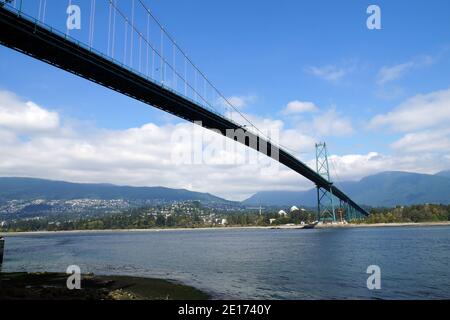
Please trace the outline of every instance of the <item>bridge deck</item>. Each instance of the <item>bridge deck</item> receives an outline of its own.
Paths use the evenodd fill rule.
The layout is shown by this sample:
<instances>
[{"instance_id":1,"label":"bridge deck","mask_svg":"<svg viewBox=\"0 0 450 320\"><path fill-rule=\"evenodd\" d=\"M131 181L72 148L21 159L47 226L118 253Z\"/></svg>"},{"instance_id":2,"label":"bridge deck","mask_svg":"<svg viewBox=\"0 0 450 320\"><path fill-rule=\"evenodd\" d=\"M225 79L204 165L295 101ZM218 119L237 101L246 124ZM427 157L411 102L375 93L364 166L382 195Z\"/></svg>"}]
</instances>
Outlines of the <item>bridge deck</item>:
<instances>
[{"instance_id":1,"label":"bridge deck","mask_svg":"<svg viewBox=\"0 0 450 320\"><path fill-rule=\"evenodd\" d=\"M317 186L332 192L336 197L345 202L364 215L369 215L366 211L353 201L344 193L302 162L286 151L257 136L243 127L229 120L218 114L208 110L188 99L130 70L119 63L88 48L62 34L58 34L52 29L0 6L0 43L3 45L67 71L138 100L189 121L201 121L204 127L211 129L218 129L225 135L227 129L242 129L248 137L245 141L238 141L258 151L260 145L268 148L260 148L267 151L266 155L271 156L281 163L315 183ZM256 146L249 141L257 141Z\"/></svg>"}]
</instances>

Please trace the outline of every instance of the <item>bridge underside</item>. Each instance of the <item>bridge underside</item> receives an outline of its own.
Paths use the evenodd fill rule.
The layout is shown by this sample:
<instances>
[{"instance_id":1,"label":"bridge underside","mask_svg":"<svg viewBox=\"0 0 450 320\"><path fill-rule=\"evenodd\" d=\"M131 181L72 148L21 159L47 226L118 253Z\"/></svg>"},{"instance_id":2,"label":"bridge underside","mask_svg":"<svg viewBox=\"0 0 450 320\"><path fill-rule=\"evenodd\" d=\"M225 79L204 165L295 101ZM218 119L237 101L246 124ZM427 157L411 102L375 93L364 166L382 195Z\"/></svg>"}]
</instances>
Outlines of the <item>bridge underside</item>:
<instances>
[{"instance_id":1,"label":"bridge underside","mask_svg":"<svg viewBox=\"0 0 450 320\"><path fill-rule=\"evenodd\" d=\"M335 196L363 215L369 214L345 194L305 164L284 150L257 136L243 127L177 94L169 89L139 75L122 66L118 62L91 50L82 44L68 38L63 33L59 34L52 30L0 6L0 43L8 47L67 71L155 107L191 122L201 121L203 126L210 129L219 130L225 136L227 129L242 129L247 138L243 141L238 141L258 151L267 150L265 153L316 184L316 186L331 192ZM249 142L256 140L256 144Z\"/></svg>"}]
</instances>

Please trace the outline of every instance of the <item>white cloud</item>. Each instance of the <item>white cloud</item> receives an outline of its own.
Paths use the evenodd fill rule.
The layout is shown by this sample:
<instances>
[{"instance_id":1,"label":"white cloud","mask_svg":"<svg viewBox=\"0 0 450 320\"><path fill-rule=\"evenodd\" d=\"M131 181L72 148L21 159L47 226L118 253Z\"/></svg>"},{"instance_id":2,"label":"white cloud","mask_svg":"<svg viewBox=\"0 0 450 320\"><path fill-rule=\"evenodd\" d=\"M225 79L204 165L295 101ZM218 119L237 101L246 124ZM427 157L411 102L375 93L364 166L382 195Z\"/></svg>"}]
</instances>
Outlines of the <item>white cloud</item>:
<instances>
[{"instance_id":1,"label":"white cloud","mask_svg":"<svg viewBox=\"0 0 450 320\"><path fill-rule=\"evenodd\" d=\"M317 107L314 103L310 102L304 102L297 100L288 103L286 107L283 109L282 114L286 115L299 114L299 113L314 112L318 111Z\"/></svg>"},{"instance_id":2,"label":"white cloud","mask_svg":"<svg viewBox=\"0 0 450 320\"><path fill-rule=\"evenodd\" d=\"M311 146L314 146L314 141L320 141L329 136L343 136L352 134L354 131L350 118L343 116L333 107L322 111L322 110L312 102L295 100L288 103L280 113L286 116L298 115L300 117L294 118L290 118L295 120L295 128L291 129L284 128L284 122L280 120L265 118L243 112L231 111L226 112L225 116L242 125L245 125L248 130L258 134L262 132L266 138L268 133L276 131L280 133L278 137L272 137L275 141L288 148L291 152L302 153L311 153ZM251 124L257 127L260 131L256 130Z\"/></svg>"},{"instance_id":3,"label":"white cloud","mask_svg":"<svg viewBox=\"0 0 450 320\"><path fill-rule=\"evenodd\" d=\"M247 106L255 102L256 100L256 96L252 95L247 95L245 96L233 96L227 97L227 101L233 105L235 107L239 109L245 108ZM222 99L220 103L220 105L227 107L229 107L228 103Z\"/></svg>"},{"instance_id":4,"label":"white cloud","mask_svg":"<svg viewBox=\"0 0 450 320\"><path fill-rule=\"evenodd\" d=\"M381 85L399 78L415 65L411 62L407 62L407 63L400 64L392 66L383 66L380 70L377 77L378 78L377 83Z\"/></svg>"},{"instance_id":5,"label":"white cloud","mask_svg":"<svg viewBox=\"0 0 450 320\"><path fill-rule=\"evenodd\" d=\"M0 91L0 128L11 129L21 133L32 133L49 131L54 130L59 127L59 117L57 113L48 111L44 109L32 102L25 102L21 101L14 95L8 92Z\"/></svg>"},{"instance_id":6,"label":"white cloud","mask_svg":"<svg viewBox=\"0 0 450 320\"><path fill-rule=\"evenodd\" d=\"M447 125L450 121L450 89L438 91L427 94L414 96L398 106L392 111L385 114L381 114L372 118L369 123L369 128L377 128L387 126L396 131L410 131L427 128L439 125Z\"/></svg>"},{"instance_id":7,"label":"white cloud","mask_svg":"<svg viewBox=\"0 0 450 320\"><path fill-rule=\"evenodd\" d=\"M403 152L413 153L434 152L442 152L450 149L450 128L443 128L445 129L428 130L417 132L407 134L400 139L394 142L391 146L393 148Z\"/></svg>"},{"instance_id":8,"label":"white cloud","mask_svg":"<svg viewBox=\"0 0 450 320\"><path fill-rule=\"evenodd\" d=\"M304 137L308 137L308 141L314 140L319 141L328 136L343 136L351 134L354 132L351 121L348 117L343 116L337 112L335 107L332 107L324 111L320 110L313 102L303 102L296 100L289 103L280 113L284 115L303 114L300 118L293 119L298 121L296 127L296 132L302 133ZM303 115L307 113L313 113L313 116Z\"/></svg>"},{"instance_id":9,"label":"white cloud","mask_svg":"<svg viewBox=\"0 0 450 320\"><path fill-rule=\"evenodd\" d=\"M450 128L447 126L450 121L450 89L449 89L422 95L417 95L407 100L391 111L385 114L378 115L371 119L368 127L373 129L387 127L394 131L405 133L402 137L390 144L390 147L397 153L401 154L400 160L407 159L414 159L415 167L420 172L430 172L446 169L450 166L448 160L445 156L450 147ZM429 161L428 165L423 161ZM412 161L410 166L414 167ZM426 166L430 169L425 170Z\"/></svg>"},{"instance_id":10,"label":"white cloud","mask_svg":"<svg viewBox=\"0 0 450 320\"><path fill-rule=\"evenodd\" d=\"M239 160L243 157L242 146L236 143L236 151L219 150L208 163L194 164L173 164L173 152L193 152L193 146L189 143L172 139L174 133L182 131L191 132L193 125L189 123L158 125L150 123L134 128L123 130L112 130L93 128L85 129L66 122L60 124L58 114L39 107L39 114L48 115L45 122L51 130L31 132L30 129L42 128L33 122L26 129L29 134L26 140L20 137L25 127L16 121L15 125L0 126L0 176L24 176L80 182L96 182L140 186L152 186L159 185L174 188L187 188L198 191L207 192L232 199L243 199L260 190L275 189L295 189L311 187L311 183L302 177L281 165L275 174L265 174L264 169L275 162L267 157L259 156L264 160L256 164L243 161L236 164L228 164L226 160L231 158ZM248 115L254 123L263 129L273 129L281 131L277 139L293 148L313 147L313 141L306 136L283 128L282 121ZM0 96L0 105L14 105L16 108L2 108L2 115L9 119L13 115L18 119L22 118L30 112L29 103L24 102L10 94ZM215 134L205 129L200 129L205 135L206 147ZM257 153L246 148L248 153ZM219 138L228 141L223 137Z\"/></svg>"},{"instance_id":11,"label":"white cloud","mask_svg":"<svg viewBox=\"0 0 450 320\"><path fill-rule=\"evenodd\" d=\"M243 154L237 146L235 151L221 150L212 156L212 162L197 164L174 164L172 160L173 152L193 152L194 146L188 142L172 139L174 132L192 131L192 124L186 123L159 125L149 123L139 127L122 130L111 130L92 128L84 130L58 122L59 126L52 125L50 130L30 133L28 139L21 139L22 126L0 126L0 176L24 176L80 182L112 183L121 185L150 186L159 185L174 188L186 188L197 191L207 192L231 199L242 200L256 192L266 190L292 190L307 189L313 187L312 183L281 164L275 174L264 174L263 167L270 165L275 161L269 159L257 164L247 163L229 164L226 160L230 158L242 158ZM449 167L450 159L425 154L389 156L372 152L367 154L335 156L330 157L337 169L340 181L355 179L381 171L390 170L399 170L423 172L435 172ZM279 130L278 141L296 152L306 152L308 156L304 160L314 168L314 159L312 155L316 138L304 131L293 129L286 129L283 122L247 114L251 121L263 130L272 129ZM351 126L339 117L334 109L325 112L324 120L314 124L323 133L349 132ZM4 105L5 100L12 97L13 104L26 115L29 111L28 104L11 95L1 95L0 105ZM216 134L204 129L200 129L209 140ZM3 114L7 116L17 110L3 109ZM39 107L43 115L48 113L44 108ZM49 112L55 116L59 120L58 114Z\"/></svg>"},{"instance_id":12,"label":"white cloud","mask_svg":"<svg viewBox=\"0 0 450 320\"><path fill-rule=\"evenodd\" d=\"M335 108L332 108L324 113L313 118L313 129L315 133L320 136L339 136L346 135L350 134L354 132L350 119L343 117L337 112Z\"/></svg>"},{"instance_id":13,"label":"white cloud","mask_svg":"<svg viewBox=\"0 0 450 320\"><path fill-rule=\"evenodd\" d=\"M366 176L371 175L385 171L402 171L432 174L439 171L446 169L450 166L450 160L445 157L427 153L412 155L399 154L393 155L386 155L375 152L370 152L366 154L349 154L341 156L331 155L329 159L331 169L331 173L334 181L339 182L353 180L358 180Z\"/></svg>"},{"instance_id":14,"label":"white cloud","mask_svg":"<svg viewBox=\"0 0 450 320\"><path fill-rule=\"evenodd\" d=\"M307 71L313 75L319 78L329 81L334 82L341 79L348 74L351 70L351 68L338 67L333 65L328 65L319 67L315 66L311 66L307 68Z\"/></svg>"},{"instance_id":15,"label":"white cloud","mask_svg":"<svg viewBox=\"0 0 450 320\"><path fill-rule=\"evenodd\" d=\"M416 58L410 61L403 63L391 66L383 66L379 71L377 77L377 83L380 85L396 80L400 78L408 72L415 68L419 67L433 64L435 60L429 56L421 56L423 57Z\"/></svg>"},{"instance_id":16,"label":"white cloud","mask_svg":"<svg viewBox=\"0 0 450 320\"><path fill-rule=\"evenodd\" d=\"M385 170L389 170L386 166L386 158L376 152L370 152L367 154L351 154L340 156L333 155L329 156L329 162L331 173L334 180L338 179L351 180L356 180L367 175L376 173Z\"/></svg>"}]
</instances>

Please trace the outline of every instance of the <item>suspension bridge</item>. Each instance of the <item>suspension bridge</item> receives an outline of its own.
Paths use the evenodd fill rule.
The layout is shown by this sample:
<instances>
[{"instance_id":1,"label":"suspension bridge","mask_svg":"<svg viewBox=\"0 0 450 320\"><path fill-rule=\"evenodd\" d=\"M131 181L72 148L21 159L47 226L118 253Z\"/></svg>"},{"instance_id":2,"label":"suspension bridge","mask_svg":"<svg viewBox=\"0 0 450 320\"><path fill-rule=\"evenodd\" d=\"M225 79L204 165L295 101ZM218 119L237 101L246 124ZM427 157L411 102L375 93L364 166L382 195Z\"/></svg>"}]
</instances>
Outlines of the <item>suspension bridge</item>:
<instances>
[{"instance_id":1,"label":"suspension bridge","mask_svg":"<svg viewBox=\"0 0 450 320\"><path fill-rule=\"evenodd\" d=\"M191 122L202 125L270 157L298 173L313 182L317 186L318 207L318 220L327 221L336 221L336 212L344 213L346 220L358 219L368 215L366 211L332 183L330 179L326 144L316 144L316 170L312 169L293 155L287 147L275 142L240 112L197 66L156 18L144 0L70 0L66 1L38 0L0 0L0 44L118 92ZM229 130L242 132L242 138L228 135Z\"/></svg>"}]
</instances>

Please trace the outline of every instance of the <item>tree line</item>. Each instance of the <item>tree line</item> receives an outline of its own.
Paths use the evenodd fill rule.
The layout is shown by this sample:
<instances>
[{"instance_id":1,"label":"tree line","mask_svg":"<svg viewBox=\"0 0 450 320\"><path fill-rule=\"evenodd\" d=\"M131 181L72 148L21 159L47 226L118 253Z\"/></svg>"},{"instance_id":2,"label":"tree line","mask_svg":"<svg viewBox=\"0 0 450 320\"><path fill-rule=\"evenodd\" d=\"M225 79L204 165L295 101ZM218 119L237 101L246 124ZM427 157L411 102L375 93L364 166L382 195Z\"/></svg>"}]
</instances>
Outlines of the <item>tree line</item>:
<instances>
[{"instance_id":1,"label":"tree line","mask_svg":"<svg viewBox=\"0 0 450 320\"><path fill-rule=\"evenodd\" d=\"M366 223L407 223L430 222L450 221L450 205L424 204L425 205L398 206L394 208L376 208L372 209L369 216L363 221Z\"/></svg>"},{"instance_id":2,"label":"tree line","mask_svg":"<svg viewBox=\"0 0 450 320\"><path fill-rule=\"evenodd\" d=\"M270 211L260 215L254 211L234 212L220 212L215 214L212 220L209 215L201 216L197 213L189 214L178 213L166 216L162 215L148 215L148 208L135 208L116 214L93 217L79 217L72 220L66 216L35 219L14 220L0 228L4 232L47 231L94 230L142 229L161 228L193 228L223 226L222 219L226 219L226 226L266 226L275 225L309 223L316 220L316 213L312 211L303 211L297 210L281 217L276 210ZM376 208L372 209L369 216L361 221L350 221L350 222L371 224L376 223L436 222L441 221L450 221L450 205L441 205L427 204L425 205L414 205L407 207L385 208Z\"/></svg>"}]
</instances>

